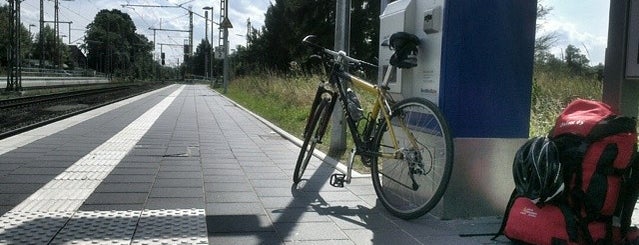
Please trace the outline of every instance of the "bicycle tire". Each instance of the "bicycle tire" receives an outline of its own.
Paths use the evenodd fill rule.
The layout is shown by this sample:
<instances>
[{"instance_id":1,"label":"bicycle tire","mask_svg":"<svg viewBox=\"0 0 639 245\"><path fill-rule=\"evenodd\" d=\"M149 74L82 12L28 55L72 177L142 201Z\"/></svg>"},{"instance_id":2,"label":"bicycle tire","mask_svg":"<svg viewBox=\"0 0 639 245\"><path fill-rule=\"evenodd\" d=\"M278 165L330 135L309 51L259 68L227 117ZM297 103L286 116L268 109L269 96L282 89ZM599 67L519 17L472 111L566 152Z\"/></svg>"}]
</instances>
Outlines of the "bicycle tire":
<instances>
[{"instance_id":1,"label":"bicycle tire","mask_svg":"<svg viewBox=\"0 0 639 245\"><path fill-rule=\"evenodd\" d=\"M397 153L390 140L388 127L387 123L381 123L377 130L374 142L381 154L390 153L401 158L389 158L377 157L372 159L371 174L375 191L380 201L389 212L395 216L404 219L412 219L422 216L434 208L442 197L447 187L453 167L453 143L449 128L442 114L434 103L422 98L409 98L399 102L393 107L390 120L397 140L402 151ZM407 137L409 134L413 135L419 145L418 149L413 149Z\"/></svg>"},{"instance_id":2,"label":"bicycle tire","mask_svg":"<svg viewBox=\"0 0 639 245\"><path fill-rule=\"evenodd\" d=\"M324 117L329 116L330 112L330 99L323 98L319 103L309 118L309 122L303 134L304 140L299 153L294 172L293 181L296 185L301 180L304 173L313 154L315 148L318 142L323 136L326 126L327 120L323 120Z\"/></svg>"}]
</instances>

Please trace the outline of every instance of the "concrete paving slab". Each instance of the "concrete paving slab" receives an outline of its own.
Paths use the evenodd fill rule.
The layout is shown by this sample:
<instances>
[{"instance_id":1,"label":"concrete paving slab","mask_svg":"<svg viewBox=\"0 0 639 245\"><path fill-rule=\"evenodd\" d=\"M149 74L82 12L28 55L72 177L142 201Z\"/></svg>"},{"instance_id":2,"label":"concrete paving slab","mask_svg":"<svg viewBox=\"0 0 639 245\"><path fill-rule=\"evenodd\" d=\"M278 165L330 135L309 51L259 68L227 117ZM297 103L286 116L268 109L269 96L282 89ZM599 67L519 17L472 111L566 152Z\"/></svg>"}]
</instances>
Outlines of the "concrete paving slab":
<instances>
[{"instance_id":1,"label":"concrete paving slab","mask_svg":"<svg viewBox=\"0 0 639 245\"><path fill-rule=\"evenodd\" d=\"M154 187L170 187L174 188L181 187L201 187L202 183L201 179L156 179L156 180L153 184Z\"/></svg>"},{"instance_id":2,"label":"concrete paving slab","mask_svg":"<svg viewBox=\"0 0 639 245\"><path fill-rule=\"evenodd\" d=\"M145 208L152 209L179 209L184 208L189 209L193 208L198 209L205 209L204 197L191 198L193 197L186 198L182 197L177 198L173 197L159 197L155 198L151 197L147 199L145 204Z\"/></svg>"},{"instance_id":3,"label":"concrete paving slab","mask_svg":"<svg viewBox=\"0 0 639 245\"><path fill-rule=\"evenodd\" d=\"M90 117L77 117L60 129L49 128L0 142L0 171L7 171L6 176L0 178L0 220L0 243L21 243L25 238L15 238L33 229L40 229L43 234L26 236L33 241L83 242L141 244L179 244L434 244L483 244L491 242L482 233L493 231L497 219L444 221L427 216L411 221L395 219L378 203L368 176L357 177L345 188L334 188L327 183L330 175L337 170L319 159L313 159L302 182L296 186L292 186L292 172L299 148L292 139L271 124L236 105L219 94L199 85L190 85L184 87L152 122L146 122L149 128L123 154L103 153L89 153L126 128L178 89L174 86L128 102ZM18 225L1 225L8 220L16 220L17 213L11 211L18 201L38 191L45 201L23 205L25 210L48 210L20 220ZM80 167L71 164L89 155L107 158L103 160L86 160ZM92 232L88 227L102 227L106 232L87 235ZM88 174L92 171L106 174L99 178ZM109 146L119 150L119 140ZM57 189L64 190L62 196L54 196ZM74 206L75 214L64 212ZM107 163L115 157L121 157L114 163ZM61 171L70 171L66 175L58 176Z\"/></svg>"},{"instance_id":4,"label":"concrete paving slab","mask_svg":"<svg viewBox=\"0 0 639 245\"><path fill-rule=\"evenodd\" d=\"M242 203L258 203L261 201L258 197L254 192L248 191L242 192L206 192L206 203L234 203L238 205L242 205Z\"/></svg>"}]
</instances>

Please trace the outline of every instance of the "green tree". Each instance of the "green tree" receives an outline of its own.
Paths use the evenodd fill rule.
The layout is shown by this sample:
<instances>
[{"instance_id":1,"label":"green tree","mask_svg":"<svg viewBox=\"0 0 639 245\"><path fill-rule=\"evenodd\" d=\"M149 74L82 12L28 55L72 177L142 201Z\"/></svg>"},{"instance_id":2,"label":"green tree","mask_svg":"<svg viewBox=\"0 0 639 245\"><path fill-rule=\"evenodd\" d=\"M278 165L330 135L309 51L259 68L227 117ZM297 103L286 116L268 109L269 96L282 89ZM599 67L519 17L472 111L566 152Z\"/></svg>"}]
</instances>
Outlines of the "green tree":
<instances>
[{"instance_id":1,"label":"green tree","mask_svg":"<svg viewBox=\"0 0 639 245\"><path fill-rule=\"evenodd\" d=\"M550 49L555 45L558 39L558 36L556 32L551 32L541 35L540 35L535 38L534 55L536 64L544 64L549 62L553 62L555 57L550 53ZM544 6L542 2L537 3L537 15L536 32L540 33L543 27L544 22L552 10L552 7Z\"/></svg>"},{"instance_id":2,"label":"green tree","mask_svg":"<svg viewBox=\"0 0 639 245\"><path fill-rule=\"evenodd\" d=\"M243 50L238 49L238 53L235 62L236 66L242 66L241 70L273 70L281 72L289 72L292 60L301 65L305 63L309 55L308 48L300 44L301 40L307 35L312 34L317 36L317 42L332 49L333 44L335 25L335 0L275 0L265 13L265 26L260 30L254 30L249 33L249 45ZM371 0L353 0L351 11L351 39L350 52L353 56L366 60L373 61L377 55L379 30L379 3Z\"/></svg>"},{"instance_id":3,"label":"green tree","mask_svg":"<svg viewBox=\"0 0 639 245\"><path fill-rule=\"evenodd\" d=\"M192 74L194 75L205 76L205 62L206 58L205 58L209 53L211 51L211 47L210 43L206 40L202 39L200 43L196 48L196 50L193 56L190 61L189 66L192 67Z\"/></svg>"},{"instance_id":4,"label":"green tree","mask_svg":"<svg viewBox=\"0 0 639 245\"><path fill-rule=\"evenodd\" d=\"M45 26L41 33L44 35L36 35L35 43L34 43L31 56L35 59L40 59L42 54L44 53L43 60L45 60L45 66L52 66L56 65L56 55L60 54L60 62L64 63L68 60L69 56L68 50L62 39L58 38L57 42L55 42L55 34L53 29L49 26ZM44 42L42 47L39 45L41 36ZM42 49L45 52L41 52Z\"/></svg>"},{"instance_id":5,"label":"green tree","mask_svg":"<svg viewBox=\"0 0 639 245\"><path fill-rule=\"evenodd\" d=\"M272 69L275 69L279 71L286 71L292 56L289 45L298 45L291 40L295 39L291 21L291 16L287 15L287 7L288 1L282 0L276 0L274 5L271 5L268 9L265 15L265 25L263 31L264 44L262 52L269 56L271 62L262 64Z\"/></svg>"},{"instance_id":6,"label":"green tree","mask_svg":"<svg viewBox=\"0 0 639 245\"><path fill-rule=\"evenodd\" d=\"M111 10L101 10L87 27L84 47L87 52L88 63L89 67L98 71L122 77L130 77L141 78L147 76L151 72L148 68L153 66L153 59L150 53L153 49L153 45L145 36L135 33L136 27L129 15L116 9Z\"/></svg>"},{"instance_id":7,"label":"green tree","mask_svg":"<svg viewBox=\"0 0 639 245\"><path fill-rule=\"evenodd\" d=\"M363 0L353 0L352 5L351 28L351 55L360 59L374 63L378 56L379 44L379 25L380 5L377 1Z\"/></svg>"},{"instance_id":8,"label":"green tree","mask_svg":"<svg viewBox=\"0 0 639 245\"><path fill-rule=\"evenodd\" d=\"M9 34L10 10L9 5L0 6L0 30L4 30L0 32L0 51L0 66L5 67L8 65L8 52L10 45ZM32 47L32 41L28 30L25 26L21 24L20 28L21 44L21 57L25 58L29 58L29 53Z\"/></svg>"},{"instance_id":9,"label":"green tree","mask_svg":"<svg viewBox=\"0 0 639 245\"><path fill-rule=\"evenodd\" d=\"M583 54L582 54L580 50L571 44L566 47L565 53L565 61L567 66L570 70L576 74L585 74L589 69L589 61L587 57Z\"/></svg>"}]
</instances>

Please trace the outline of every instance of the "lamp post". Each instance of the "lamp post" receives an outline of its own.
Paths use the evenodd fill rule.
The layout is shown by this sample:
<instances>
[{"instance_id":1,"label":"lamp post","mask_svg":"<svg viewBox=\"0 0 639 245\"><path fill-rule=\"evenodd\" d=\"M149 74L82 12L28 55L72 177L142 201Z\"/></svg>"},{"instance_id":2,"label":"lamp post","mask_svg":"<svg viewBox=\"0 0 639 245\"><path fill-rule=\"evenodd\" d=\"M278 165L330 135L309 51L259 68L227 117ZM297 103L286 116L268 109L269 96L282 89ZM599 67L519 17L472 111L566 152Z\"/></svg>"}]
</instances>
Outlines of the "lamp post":
<instances>
[{"instance_id":1,"label":"lamp post","mask_svg":"<svg viewBox=\"0 0 639 245\"><path fill-rule=\"evenodd\" d=\"M208 66L209 60L209 52L208 52L204 54L204 75L207 79L209 76L209 64ZM205 38L207 44L208 42L208 11L205 10L204 12L205 16Z\"/></svg>"}]
</instances>

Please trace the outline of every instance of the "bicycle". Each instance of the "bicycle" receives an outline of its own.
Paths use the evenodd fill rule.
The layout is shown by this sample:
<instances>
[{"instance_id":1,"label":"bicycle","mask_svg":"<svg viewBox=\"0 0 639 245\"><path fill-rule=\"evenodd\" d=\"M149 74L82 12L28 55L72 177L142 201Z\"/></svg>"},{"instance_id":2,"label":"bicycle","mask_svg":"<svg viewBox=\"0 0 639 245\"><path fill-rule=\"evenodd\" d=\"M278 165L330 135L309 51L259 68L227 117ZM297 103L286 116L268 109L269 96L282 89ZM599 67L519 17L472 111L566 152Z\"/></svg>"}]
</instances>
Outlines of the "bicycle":
<instances>
[{"instance_id":1,"label":"bicycle","mask_svg":"<svg viewBox=\"0 0 639 245\"><path fill-rule=\"evenodd\" d=\"M303 134L304 140L296 163L293 179L295 185L300 182L317 145L321 143L334 107L338 100L341 102L347 124L356 147L351 151L346 173L331 174L330 185L343 188L344 183L350 183L354 157L359 155L364 165L370 167L373 185L379 200L390 213L402 219L410 219L420 217L435 207L445 192L452 170L453 146L451 134L443 115L435 104L423 98L413 97L396 102L391 95L388 86L391 69L399 69L394 66L409 68L416 65L416 58L406 50L416 52L419 40L413 34L399 33L400 35L393 35L390 40L390 48L395 49L395 64L389 66L381 85L375 85L346 71L347 67L377 66L348 56L342 51L330 50L312 42L313 36L306 36L302 42L316 50L314 57L321 58L325 71L330 70L327 81L320 81ZM350 88L345 85L350 82L355 87L375 95L375 101L370 112L365 116L360 115L357 98ZM360 122L365 123L361 129L358 127Z\"/></svg>"}]
</instances>

